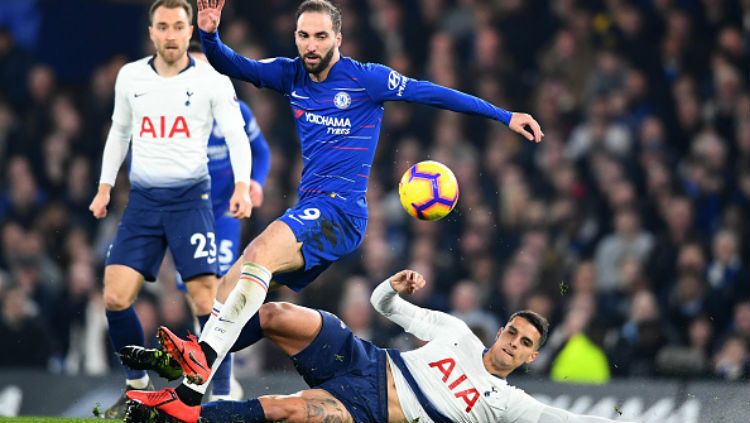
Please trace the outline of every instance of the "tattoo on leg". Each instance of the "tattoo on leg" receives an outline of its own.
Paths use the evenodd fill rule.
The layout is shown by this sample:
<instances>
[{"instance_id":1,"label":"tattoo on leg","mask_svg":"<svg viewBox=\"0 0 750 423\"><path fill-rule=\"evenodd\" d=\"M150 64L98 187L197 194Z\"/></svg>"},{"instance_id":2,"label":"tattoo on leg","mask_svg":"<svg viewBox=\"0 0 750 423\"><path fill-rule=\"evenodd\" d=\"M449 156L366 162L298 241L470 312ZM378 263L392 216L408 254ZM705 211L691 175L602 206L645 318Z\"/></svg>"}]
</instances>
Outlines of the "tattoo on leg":
<instances>
[{"instance_id":1,"label":"tattoo on leg","mask_svg":"<svg viewBox=\"0 0 750 423\"><path fill-rule=\"evenodd\" d=\"M342 408L338 402L332 399L325 398L323 399L310 399L306 400L307 416L306 421L310 422L331 423L343 423L352 422L346 410Z\"/></svg>"}]
</instances>

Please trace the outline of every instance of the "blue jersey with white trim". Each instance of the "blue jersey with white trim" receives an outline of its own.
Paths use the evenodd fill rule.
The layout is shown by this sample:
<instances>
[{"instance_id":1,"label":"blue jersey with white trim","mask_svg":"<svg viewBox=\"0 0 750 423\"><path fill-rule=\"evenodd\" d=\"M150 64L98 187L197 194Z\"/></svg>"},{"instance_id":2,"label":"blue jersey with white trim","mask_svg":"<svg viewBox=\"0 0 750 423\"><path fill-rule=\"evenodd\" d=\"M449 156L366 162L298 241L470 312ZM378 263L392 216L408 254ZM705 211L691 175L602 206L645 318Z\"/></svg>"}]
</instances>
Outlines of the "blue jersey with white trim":
<instances>
[{"instance_id":1,"label":"blue jersey with white trim","mask_svg":"<svg viewBox=\"0 0 750 423\"><path fill-rule=\"evenodd\" d=\"M508 124L511 114L479 98L425 81L408 78L383 65L361 63L343 56L333 65L327 78L321 82L313 82L300 59L276 58L257 61L243 57L221 43L217 33L210 34L200 31L204 52L215 69L229 76L250 82L257 86L274 89L287 97L293 114L300 142L304 166L298 191L300 198L317 194L324 194L342 198L361 200L365 193L381 127L384 101L406 101L420 103L460 112L475 114L491 118ZM352 201L351 213L366 216L366 204L362 201Z\"/></svg>"},{"instance_id":2,"label":"blue jersey with white trim","mask_svg":"<svg viewBox=\"0 0 750 423\"><path fill-rule=\"evenodd\" d=\"M224 136L219 127L214 123L208 142L208 167L211 180L211 198L214 215L219 216L228 211L229 201L234 191L235 184L229 152ZM250 143L252 154L252 179L263 185L269 170L270 162L270 155L267 143L250 109L246 103L240 100L239 104L241 113L245 124L245 129Z\"/></svg>"}]
</instances>

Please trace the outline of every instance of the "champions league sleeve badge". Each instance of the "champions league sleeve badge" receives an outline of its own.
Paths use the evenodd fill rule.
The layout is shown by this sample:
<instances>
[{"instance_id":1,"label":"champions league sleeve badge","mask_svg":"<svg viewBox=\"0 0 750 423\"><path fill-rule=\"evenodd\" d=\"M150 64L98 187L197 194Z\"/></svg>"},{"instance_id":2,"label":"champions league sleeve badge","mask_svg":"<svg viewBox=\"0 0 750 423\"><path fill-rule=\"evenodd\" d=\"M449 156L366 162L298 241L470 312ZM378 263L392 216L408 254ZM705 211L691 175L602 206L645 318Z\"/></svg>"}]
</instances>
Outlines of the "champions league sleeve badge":
<instances>
[{"instance_id":1,"label":"champions league sleeve badge","mask_svg":"<svg viewBox=\"0 0 750 423\"><path fill-rule=\"evenodd\" d=\"M337 93L334 98L334 104L337 108L342 110L348 108L351 104L351 99L350 95L346 92L341 91Z\"/></svg>"}]
</instances>

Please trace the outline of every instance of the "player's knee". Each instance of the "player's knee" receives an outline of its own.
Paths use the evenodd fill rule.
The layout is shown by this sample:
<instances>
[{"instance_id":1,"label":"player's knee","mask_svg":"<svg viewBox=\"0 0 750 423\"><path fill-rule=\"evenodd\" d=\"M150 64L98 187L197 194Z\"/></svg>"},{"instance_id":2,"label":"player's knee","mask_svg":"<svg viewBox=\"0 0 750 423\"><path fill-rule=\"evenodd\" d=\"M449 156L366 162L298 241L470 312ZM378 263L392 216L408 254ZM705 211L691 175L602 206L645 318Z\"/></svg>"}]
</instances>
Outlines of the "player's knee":
<instances>
[{"instance_id":1,"label":"player's knee","mask_svg":"<svg viewBox=\"0 0 750 423\"><path fill-rule=\"evenodd\" d=\"M264 241L259 239L255 239L251 244L247 246L243 252L243 261L257 263L263 260L263 250Z\"/></svg>"},{"instance_id":2,"label":"player's knee","mask_svg":"<svg viewBox=\"0 0 750 423\"><path fill-rule=\"evenodd\" d=\"M118 292L107 290L105 289L103 296L104 301L105 309L109 311L121 311L126 309L130 307L133 303L133 299L129 297Z\"/></svg>"},{"instance_id":3,"label":"player's knee","mask_svg":"<svg viewBox=\"0 0 750 423\"><path fill-rule=\"evenodd\" d=\"M260 324L263 331L271 333L289 324L293 319L294 310L295 306L289 303L281 302L270 302L262 305L259 311Z\"/></svg>"}]
</instances>

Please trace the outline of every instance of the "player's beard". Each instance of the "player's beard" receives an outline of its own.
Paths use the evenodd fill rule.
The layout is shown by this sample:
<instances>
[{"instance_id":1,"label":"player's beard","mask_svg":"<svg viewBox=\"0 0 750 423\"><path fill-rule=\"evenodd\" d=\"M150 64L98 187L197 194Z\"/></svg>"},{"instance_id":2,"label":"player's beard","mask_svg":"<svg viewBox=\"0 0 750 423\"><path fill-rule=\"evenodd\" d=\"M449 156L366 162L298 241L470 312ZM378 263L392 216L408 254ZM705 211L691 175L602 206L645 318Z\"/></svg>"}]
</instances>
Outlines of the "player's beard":
<instances>
[{"instance_id":1,"label":"player's beard","mask_svg":"<svg viewBox=\"0 0 750 423\"><path fill-rule=\"evenodd\" d=\"M303 54L301 57L303 65L306 71L311 74L315 75L319 74L327 68L332 60L334 54L334 50L335 46L332 46L329 50L323 57L317 56L315 57L320 57L318 64L314 65L309 65L304 61L305 57Z\"/></svg>"},{"instance_id":2,"label":"player's beard","mask_svg":"<svg viewBox=\"0 0 750 423\"><path fill-rule=\"evenodd\" d=\"M181 48L178 46L175 48L168 48L167 45L163 45L162 47L158 49L158 52L164 62L171 66L182 59L185 55L186 49Z\"/></svg>"}]
</instances>

